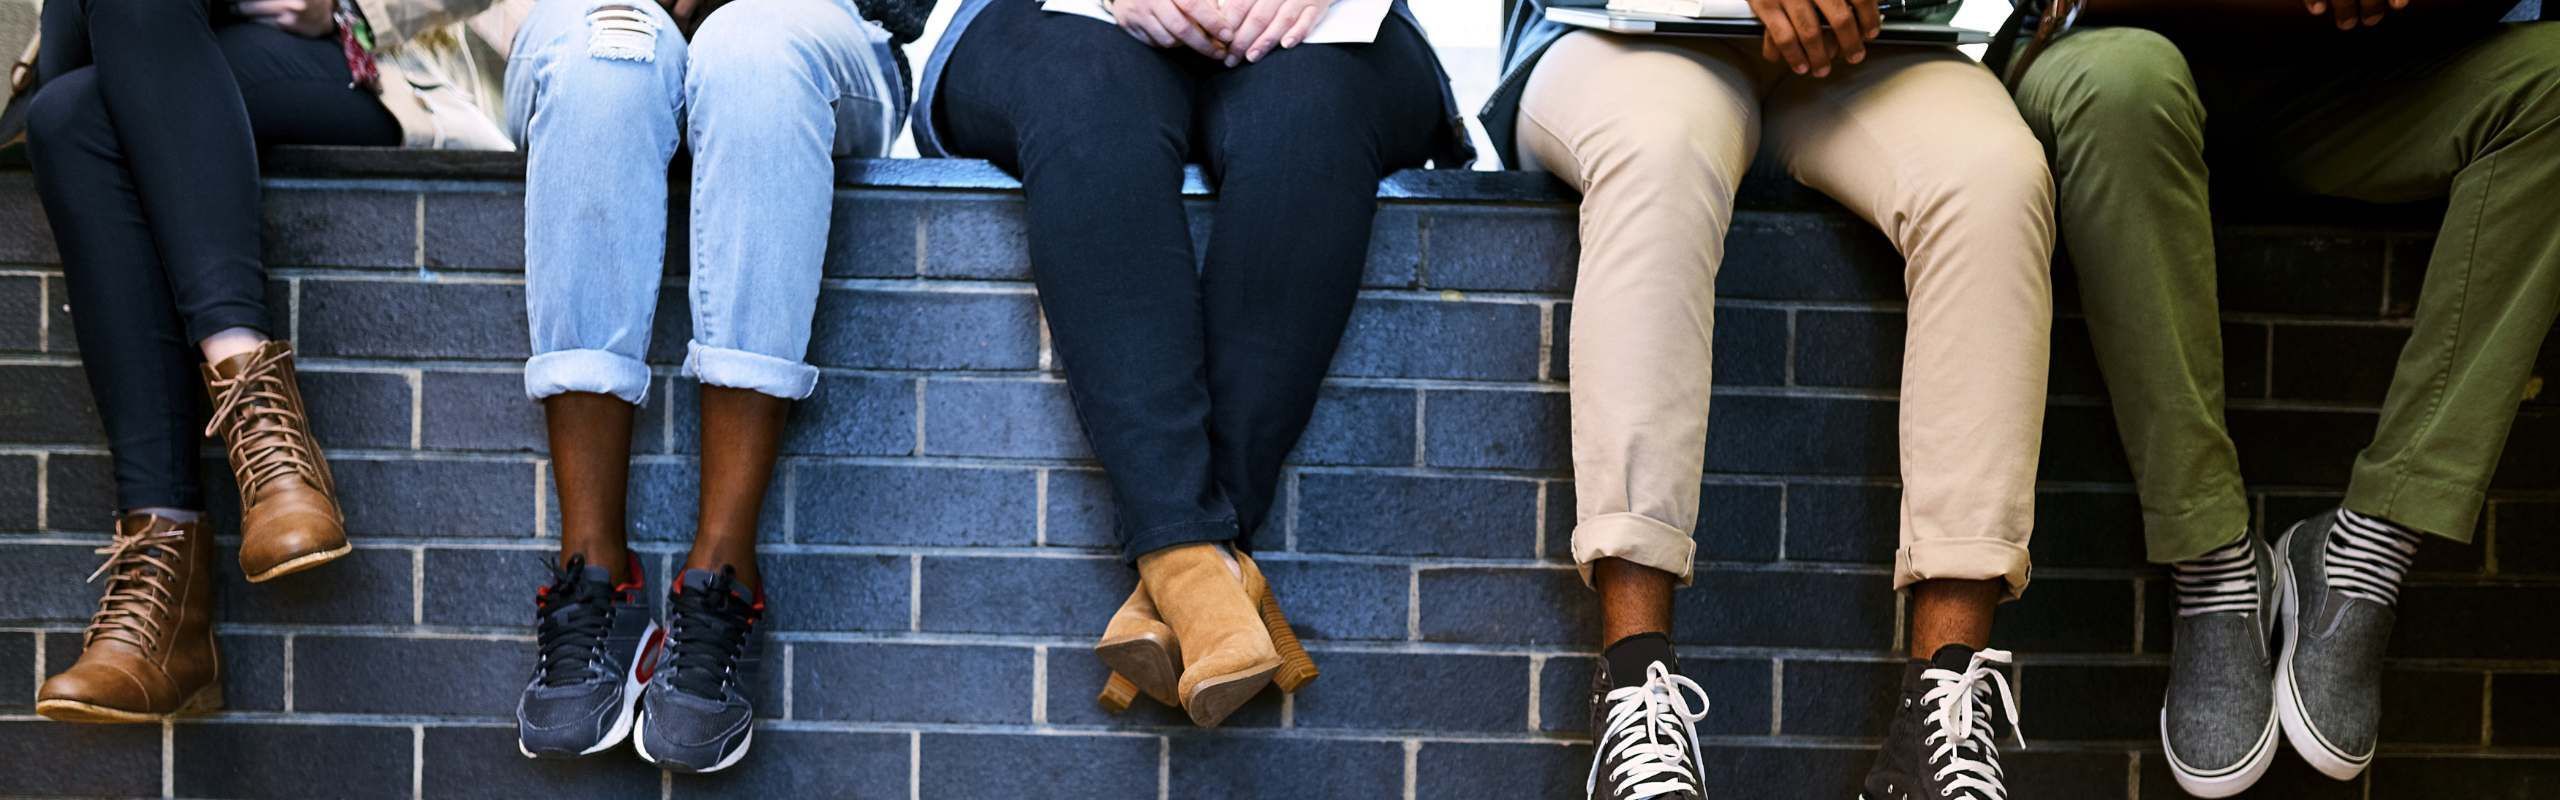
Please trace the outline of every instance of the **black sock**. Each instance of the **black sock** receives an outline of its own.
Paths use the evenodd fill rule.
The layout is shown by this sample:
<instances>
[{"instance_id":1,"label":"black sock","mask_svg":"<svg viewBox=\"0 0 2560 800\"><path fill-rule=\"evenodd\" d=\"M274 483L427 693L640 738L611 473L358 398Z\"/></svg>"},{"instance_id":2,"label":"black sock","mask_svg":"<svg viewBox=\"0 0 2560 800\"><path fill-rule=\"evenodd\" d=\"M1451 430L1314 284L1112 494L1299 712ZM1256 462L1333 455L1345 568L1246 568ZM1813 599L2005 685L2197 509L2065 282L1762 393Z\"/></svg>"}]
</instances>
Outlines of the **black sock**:
<instances>
[{"instance_id":1,"label":"black sock","mask_svg":"<svg viewBox=\"0 0 2560 800\"><path fill-rule=\"evenodd\" d=\"M1656 632L1631 635L1608 646L1603 654L1607 663L1608 675L1612 689L1639 687L1647 682L1648 666L1654 663L1661 663L1673 674L1678 674L1678 665L1672 643L1667 634Z\"/></svg>"}]
</instances>

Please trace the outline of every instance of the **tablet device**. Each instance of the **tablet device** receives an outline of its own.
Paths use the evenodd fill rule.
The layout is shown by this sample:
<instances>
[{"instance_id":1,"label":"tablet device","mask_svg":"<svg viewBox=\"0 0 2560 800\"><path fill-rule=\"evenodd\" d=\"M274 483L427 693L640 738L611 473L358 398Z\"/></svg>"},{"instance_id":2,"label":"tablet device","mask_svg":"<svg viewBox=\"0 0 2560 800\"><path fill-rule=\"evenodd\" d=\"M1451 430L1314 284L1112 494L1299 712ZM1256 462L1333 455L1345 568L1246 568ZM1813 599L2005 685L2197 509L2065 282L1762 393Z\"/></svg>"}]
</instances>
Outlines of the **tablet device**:
<instances>
[{"instance_id":1,"label":"tablet device","mask_svg":"<svg viewBox=\"0 0 2560 800\"><path fill-rule=\"evenodd\" d=\"M1545 19L1565 25L1624 34L1762 38L1765 28L1754 18L1695 18L1589 8L1551 7L1545 10ZM1948 46L1989 43L1993 37L1989 32L1937 23L1888 20L1883 22L1875 41L1883 43L1941 45Z\"/></svg>"}]
</instances>

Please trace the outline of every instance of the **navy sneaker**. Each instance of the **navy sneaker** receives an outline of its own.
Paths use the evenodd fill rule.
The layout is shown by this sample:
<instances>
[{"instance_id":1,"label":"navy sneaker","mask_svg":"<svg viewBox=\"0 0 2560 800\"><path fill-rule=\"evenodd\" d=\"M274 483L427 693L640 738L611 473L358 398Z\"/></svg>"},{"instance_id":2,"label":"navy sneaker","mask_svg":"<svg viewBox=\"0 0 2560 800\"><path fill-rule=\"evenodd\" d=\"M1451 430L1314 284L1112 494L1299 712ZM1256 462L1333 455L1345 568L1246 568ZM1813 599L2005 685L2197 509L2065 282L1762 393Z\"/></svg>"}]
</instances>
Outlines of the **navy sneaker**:
<instances>
[{"instance_id":1,"label":"navy sneaker","mask_svg":"<svg viewBox=\"0 0 2560 800\"><path fill-rule=\"evenodd\" d=\"M630 562L629 581L617 584L604 568L586 564L582 556L574 556L564 565L552 568L552 581L536 593L538 661L516 709L520 752L528 758L570 758L596 753L620 743L632 729L643 682L636 667L649 661L663 637L639 591L644 584L636 559Z\"/></svg>"},{"instance_id":2,"label":"navy sneaker","mask_svg":"<svg viewBox=\"0 0 2560 800\"><path fill-rule=\"evenodd\" d=\"M683 570L669 595L667 644L653 665L642 673L646 686L633 744L642 758L667 770L682 772L712 772L730 767L743 757L751 744L753 708L743 689L756 664L753 630L764 607L760 591L751 593L736 583L733 569L725 568L717 574L701 569Z\"/></svg>"}]
</instances>

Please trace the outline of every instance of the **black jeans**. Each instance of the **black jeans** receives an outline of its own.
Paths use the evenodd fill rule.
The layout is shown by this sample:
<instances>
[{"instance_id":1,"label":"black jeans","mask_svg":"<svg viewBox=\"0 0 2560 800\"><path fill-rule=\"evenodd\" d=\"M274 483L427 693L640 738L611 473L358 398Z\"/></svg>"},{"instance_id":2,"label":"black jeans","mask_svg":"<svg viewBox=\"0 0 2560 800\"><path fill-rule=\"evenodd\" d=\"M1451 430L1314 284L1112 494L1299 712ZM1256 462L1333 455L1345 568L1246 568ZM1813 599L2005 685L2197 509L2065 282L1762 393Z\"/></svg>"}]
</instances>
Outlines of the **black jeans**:
<instances>
[{"instance_id":1,"label":"black jeans","mask_svg":"<svg viewBox=\"0 0 2560 800\"><path fill-rule=\"evenodd\" d=\"M1042 11L1031 1L998 0L978 14L946 64L938 109L953 152L989 159L1021 178L1027 196L1029 249L1035 280L1082 427L1115 490L1120 538L1127 558L1189 542L1238 540L1263 524L1273 504L1283 461L1306 425L1349 315L1365 262L1379 179L1397 169L1421 165L1448 133L1432 53L1416 29L1391 17L1369 45L1304 45L1231 70L1187 50L1159 50L1097 20ZM1195 259L1180 192L1185 162L1201 162L1219 191L1205 260Z\"/></svg>"},{"instance_id":2,"label":"black jeans","mask_svg":"<svg viewBox=\"0 0 2560 800\"><path fill-rule=\"evenodd\" d=\"M53 0L43 8L39 87L28 112L29 159L64 265L77 340L113 455L120 508L202 508L199 478L203 389L197 341L228 328L267 330L256 146L265 143L392 145L401 141L397 123L372 95L350 87L350 74L335 38L309 39L217 14L202 0Z\"/></svg>"}]
</instances>

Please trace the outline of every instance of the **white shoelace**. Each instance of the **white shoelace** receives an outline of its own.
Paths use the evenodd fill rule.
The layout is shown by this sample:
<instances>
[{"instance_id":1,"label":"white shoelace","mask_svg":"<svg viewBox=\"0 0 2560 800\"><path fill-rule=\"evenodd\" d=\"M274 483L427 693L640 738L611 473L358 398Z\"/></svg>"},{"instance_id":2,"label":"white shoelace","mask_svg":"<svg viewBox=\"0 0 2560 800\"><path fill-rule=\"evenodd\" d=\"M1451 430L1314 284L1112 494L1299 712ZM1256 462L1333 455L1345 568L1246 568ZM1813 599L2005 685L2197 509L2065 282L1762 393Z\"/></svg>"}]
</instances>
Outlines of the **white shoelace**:
<instances>
[{"instance_id":1,"label":"white shoelace","mask_svg":"<svg viewBox=\"0 0 2560 800\"><path fill-rule=\"evenodd\" d=\"M2258 610L2260 596L2254 536L2245 538L2196 558L2175 563L2172 568L2181 618L2207 614Z\"/></svg>"},{"instance_id":2,"label":"white shoelace","mask_svg":"<svg viewBox=\"0 0 2560 800\"><path fill-rule=\"evenodd\" d=\"M1694 760L1699 743L1695 724L1706 717L1711 702L1701 686L1688 678L1671 672L1665 665L1657 661L1647 667L1647 680L1641 686L1616 689L1604 696L1608 706L1605 731L1598 740L1605 755L1595 759L1586 787L1586 797L1602 800L1597 793L1603 764L1620 762L1610 773L1614 782L1632 782L1631 800L1642 800L1685 792L1705 795L1704 789L1698 785ZM1698 701L1693 711L1688 699L1692 694Z\"/></svg>"},{"instance_id":3,"label":"white shoelace","mask_svg":"<svg viewBox=\"0 0 2560 800\"><path fill-rule=\"evenodd\" d=\"M2005 675L1993 666L2011 663L2011 653L1986 648L1975 653L1963 673L1931 667L1921 677L1936 684L1922 698L1928 709L1929 733L1923 744L1934 747L1928 763L1940 766L1933 777L1945 781L1949 798L1969 795L1980 800L2007 800L1999 763L1990 704L1996 698L2022 748L2025 743L2018 722L2015 699Z\"/></svg>"},{"instance_id":4,"label":"white shoelace","mask_svg":"<svg viewBox=\"0 0 2560 800\"><path fill-rule=\"evenodd\" d=\"M2337 515L2324 550L2326 585L2331 590L2386 606L2394 606L2402 579L2413 562L2419 541L2418 533L2385 520L2366 516L2341 508Z\"/></svg>"}]
</instances>

